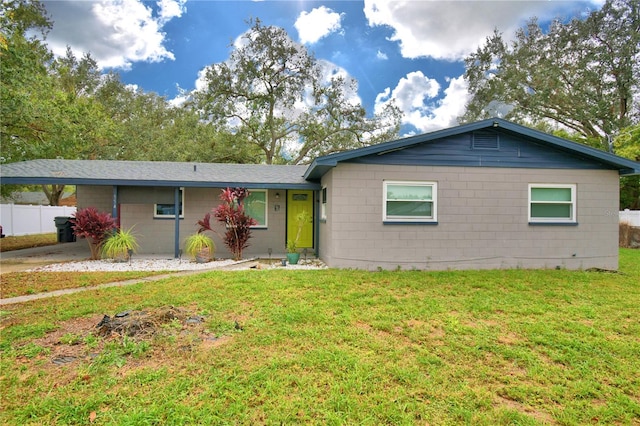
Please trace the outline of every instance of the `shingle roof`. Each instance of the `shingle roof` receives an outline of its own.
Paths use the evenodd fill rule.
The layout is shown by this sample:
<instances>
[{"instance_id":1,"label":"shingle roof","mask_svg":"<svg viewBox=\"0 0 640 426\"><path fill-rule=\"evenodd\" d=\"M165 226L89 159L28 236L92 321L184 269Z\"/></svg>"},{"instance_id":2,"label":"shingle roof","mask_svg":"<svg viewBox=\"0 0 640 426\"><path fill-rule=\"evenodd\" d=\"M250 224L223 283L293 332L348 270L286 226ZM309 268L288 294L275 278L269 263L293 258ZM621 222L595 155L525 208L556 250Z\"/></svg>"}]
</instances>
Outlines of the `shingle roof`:
<instances>
[{"instance_id":1,"label":"shingle roof","mask_svg":"<svg viewBox=\"0 0 640 426\"><path fill-rule=\"evenodd\" d=\"M495 127L527 137L560 150L594 160L610 168L618 169L620 175L640 175L640 163L625 159L611 154L503 120L494 118L425 134L316 158L310 166L173 162L42 159L0 165L0 175L3 184L36 184L107 185L213 187L242 186L252 188L297 189L319 189L319 180L327 171L339 163L374 154L381 154L409 147L449 136L491 127Z\"/></svg>"},{"instance_id":2,"label":"shingle roof","mask_svg":"<svg viewBox=\"0 0 640 426\"><path fill-rule=\"evenodd\" d=\"M242 186L256 188L304 188L315 189L317 185L307 181L303 177L307 166L282 165L239 164L176 162L82 160L41 159L0 165L0 174L3 184L24 183L38 184L99 185L171 186L202 187L215 187Z\"/></svg>"}]
</instances>

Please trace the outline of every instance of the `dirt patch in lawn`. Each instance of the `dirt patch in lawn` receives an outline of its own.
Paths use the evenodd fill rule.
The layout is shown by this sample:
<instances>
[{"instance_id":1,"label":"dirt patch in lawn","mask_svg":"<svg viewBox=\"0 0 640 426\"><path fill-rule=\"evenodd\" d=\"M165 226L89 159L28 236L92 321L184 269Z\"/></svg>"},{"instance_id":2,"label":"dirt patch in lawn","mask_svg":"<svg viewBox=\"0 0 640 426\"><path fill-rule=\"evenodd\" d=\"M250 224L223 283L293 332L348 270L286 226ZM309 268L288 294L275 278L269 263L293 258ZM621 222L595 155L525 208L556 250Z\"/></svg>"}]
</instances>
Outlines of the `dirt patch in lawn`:
<instances>
[{"instance_id":1,"label":"dirt patch in lawn","mask_svg":"<svg viewBox=\"0 0 640 426\"><path fill-rule=\"evenodd\" d=\"M554 418L548 413L538 410L533 407L524 404L520 402L504 396L499 396L497 399L496 404L510 410L516 411L526 415L534 419L538 422L545 424L553 425L557 424Z\"/></svg>"},{"instance_id":2,"label":"dirt patch in lawn","mask_svg":"<svg viewBox=\"0 0 640 426\"><path fill-rule=\"evenodd\" d=\"M138 362L145 359L150 363L163 363L162 358L170 358L175 354L218 347L230 341L231 336L213 332L207 328L207 317L199 314L196 307L189 308L169 306L144 310L136 310L120 312L113 314L104 314L70 320L60 323L57 329L41 338L32 340L18 349L21 354L16 361L27 364L34 363L47 368L57 368L104 361L106 359L119 358L126 361L127 358L138 358ZM38 348L38 356L30 356L24 348ZM228 329L235 328L233 322ZM236 321L235 327L240 327Z\"/></svg>"}]
</instances>

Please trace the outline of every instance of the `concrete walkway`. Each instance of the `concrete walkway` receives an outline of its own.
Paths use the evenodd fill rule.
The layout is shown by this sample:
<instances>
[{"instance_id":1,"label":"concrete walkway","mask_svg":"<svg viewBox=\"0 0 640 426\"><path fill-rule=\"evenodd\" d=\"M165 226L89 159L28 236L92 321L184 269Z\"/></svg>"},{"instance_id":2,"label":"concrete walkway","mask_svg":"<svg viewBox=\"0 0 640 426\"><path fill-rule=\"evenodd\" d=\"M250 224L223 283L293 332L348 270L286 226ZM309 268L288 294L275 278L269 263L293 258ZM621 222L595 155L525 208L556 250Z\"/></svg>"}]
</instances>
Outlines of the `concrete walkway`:
<instances>
[{"instance_id":1,"label":"concrete walkway","mask_svg":"<svg viewBox=\"0 0 640 426\"><path fill-rule=\"evenodd\" d=\"M0 298L0 306L14 304L23 303L41 299L54 297L71 294L88 291L97 290L113 287L121 287L140 283L160 281L168 278L200 274L216 270L228 270L247 269L258 262L254 259L250 259L245 261L241 261L230 265L214 267L207 269L191 270L170 272L165 274L123 281L108 283L87 287L65 289L28 295L19 296L8 298Z\"/></svg>"},{"instance_id":2,"label":"concrete walkway","mask_svg":"<svg viewBox=\"0 0 640 426\"><path fill-rule=\"evenodd\" d=\"M30 269L41 265L73 261L87 260L90 256L90 251L86 241L82 240L76 242L59 244L0 253L0 272L13 272ZM87 291L96 290L112 287L118 287L147 282L153 282L173 277L199 274L214 270L246 268L256 261L252 259L230 265L205 269L169 272L165 274L130 280L101 284L96 286L66 289L8 298L0 298L0 306L27 302L31 301ZM148 255L150 259L160 255Z\"/></svg>"},{"instance_id":3,"label":"concrete walkway","mask_svg":"<svg viewBox=\"0 0 640 426\"><path fill-rule=\"evenodd\" d=\"M126 286L140 283L157 281L177 276L181 276L192 275L200 273L205 273L214 269L203 269L205 270L187 271L181 271L142 278L116 282L102 284L94 286L77 288L65 289L35 294L0 299L0 306L5 305L29 302L35 300L54 297L88 291L104 289L105 288Z\"/></svg>"},{"instance_id":4,"label":"concrete walkway","mask_svg":"<svg viewBox=\"0 0 640 426\"><path fill-rule=\"evenodd\" d=\"M90 251L85 239L70 243L59 243L55 245L5 252L0 254L0 273L16 272L35 268L42 265L74 261L82 261L90 258ZM23 303L41 299L113 287L119 287L141 283L158 281L172 277L200 274L215 270L239 270L259 266L259 258L272 260L271 256L257 257L225 265L215 265L210 268L169 272L165 274L130 280L101 284L96 286L66 289L8 298L0 298L0 306ZM139 258L148 258L152 259L163 258L172 258L174 255L148 254L146 255L135 255ZM279 258L285 255L275 255L273 261L277 263Z\"/></svg>"}]
</instances>

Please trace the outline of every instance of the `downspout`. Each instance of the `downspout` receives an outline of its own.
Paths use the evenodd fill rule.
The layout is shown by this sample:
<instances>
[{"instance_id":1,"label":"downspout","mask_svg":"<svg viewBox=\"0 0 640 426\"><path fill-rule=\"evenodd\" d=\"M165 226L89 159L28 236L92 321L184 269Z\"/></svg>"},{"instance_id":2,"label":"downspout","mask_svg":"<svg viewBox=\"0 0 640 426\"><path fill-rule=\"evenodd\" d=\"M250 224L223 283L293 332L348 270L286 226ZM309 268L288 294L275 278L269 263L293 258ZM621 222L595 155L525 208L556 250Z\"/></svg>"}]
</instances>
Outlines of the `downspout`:
<instances>
[{"instance_id":1,"label":"downspout","mask_svg":"<svg viewBox=\"0 0 640 426\"><path fill-rule=\"evenodd\" d=\"M180 187L175 187L174 190L174 210L175 214L174 237L174 257L179 259L180 255L180 234L179 230L180 218Z\"/></svg>"}]
</instances>

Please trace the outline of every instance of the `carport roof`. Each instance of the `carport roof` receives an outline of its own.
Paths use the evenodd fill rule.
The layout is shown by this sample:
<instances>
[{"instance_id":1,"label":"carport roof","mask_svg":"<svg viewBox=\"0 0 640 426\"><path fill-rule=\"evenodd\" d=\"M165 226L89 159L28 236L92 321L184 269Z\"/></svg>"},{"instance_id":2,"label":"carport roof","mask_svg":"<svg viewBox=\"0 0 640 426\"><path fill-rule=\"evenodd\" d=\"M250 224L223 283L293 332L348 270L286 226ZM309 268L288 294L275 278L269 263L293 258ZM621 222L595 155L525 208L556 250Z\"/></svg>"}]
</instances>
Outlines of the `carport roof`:
<instances>
[{"instance_id":1,"label":"carport roof","mask_svg":"<svg viewBox=\"0 0 640 426\"><path fill-rule=\"evenodd\" d=\"M238 164L212 163L134 161L87 160L41 159L5 164L0 166L0 174L3 184L54 184L77 185L99 185L187 187L237 187L287 189L318 189L320 185L305 180L303 176L308 166L290 165Z\"/></svg>"}]
</instances>

